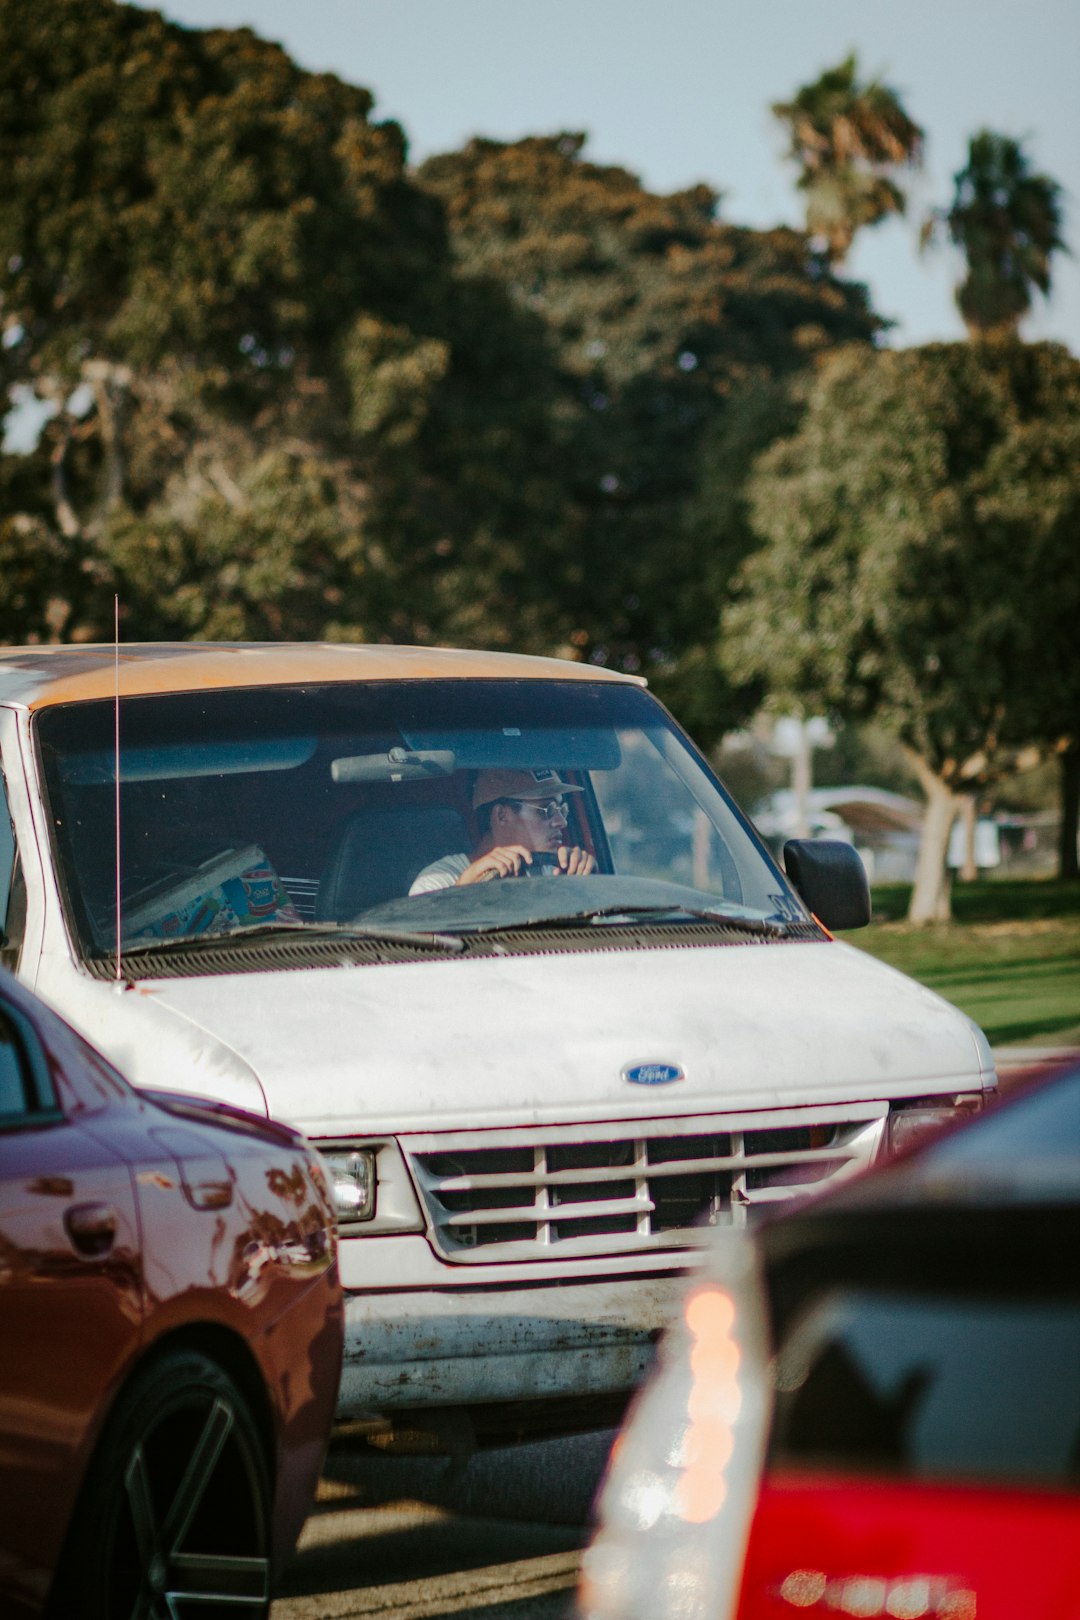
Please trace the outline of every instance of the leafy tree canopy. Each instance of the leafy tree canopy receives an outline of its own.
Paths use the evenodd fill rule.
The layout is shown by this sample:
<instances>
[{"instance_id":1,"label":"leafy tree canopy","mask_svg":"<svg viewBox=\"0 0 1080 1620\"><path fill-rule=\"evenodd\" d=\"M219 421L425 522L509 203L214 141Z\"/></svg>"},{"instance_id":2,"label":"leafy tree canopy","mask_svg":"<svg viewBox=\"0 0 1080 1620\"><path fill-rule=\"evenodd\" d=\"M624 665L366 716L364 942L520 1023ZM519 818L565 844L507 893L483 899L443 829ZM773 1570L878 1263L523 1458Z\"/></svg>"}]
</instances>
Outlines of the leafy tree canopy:
<instances>
[{"instance_id":1,"label":"leafy tree canopy","mask_svg":"<svg viewBox=\"0 0 1080 1620\"><path fill-rule=\"evenodd\" d=\"M356 633L393 634L402 624L380 618L397 580L412 573L423 535L380 532L379 512L394 507L393 491L424 487L414 445L434 396L452 369L452 296L442 208L405 175L405 139L395 123L372 123L370 93L300 69L278 48L245 31L190 31L110 0L58 0L45 9L23 0L0 0L0 26L9 47L0 59L0 157L8 180L0 196L0 384L30 386L58 408L39 449L20 474L22 545L44 522L64 554L66 583L45 622L0 599L6 634L95 635L111 622L111 589L121 586L132 629L173 633L314 634L352 624ZM270 487L279 489L275 542L257 563L255 512L270 522ZM300 579L315 580L330 558L321 617ZM425 622L424 590L416 589L408 629ZM294 475L310 501L285 498Z\"/></svg>"},{"instance_id":2,"label":"leafy tree canopy","mask_svg":"<svg viewBox=\"0 0 1080 1620\"><path fill-rule=\"evenodd\" d=\"M369 92L303 70L248 30L195 32L109 0L0 0L0 156L7 182L0 196L0 388L30 387L56 411L32 456L0 459L6 568L0 575L0 636L90 637L111 633L113 590L122 594L126 635L336 636L512 646L647 670L710 731L732 721L739 699L717 668L712 633L717 600L751 540L740 489L753 456L791 417L792 393L809 362L839 343L869 341L879 326L862 288L839 282L798 231L754 232L725 224L707 187L656 197L624 170L589 163L579 134L471 144L409 173L401 129L374 121Z\"/></svg>"},{"instance_id":3,"label":"leafy tree canopy","mask_svg":"<svg viewBox=\"0 0 1080 1620\"><path fill-rule=\"evenodd\" d=\"M797 432L769 449L757 464L751 486L753 521L765 544L743 567L742 596L725 615L723 656L731 669L757 676L778 701L823 705L847 720L874 715L905 743L931 801L939 800L945 820L954 795L986 783L1011 763L1015 745L1075 729L1080 578L1075 565L1080 494L1077 417L1080 406L1080 363L1057 345L952 345L897 351L849 350L822 363ZM919 893L913 901L935 915L941 892ZM935 880L943 873L944 845L933 851Z\"/></svg>"},{"instance_id":4,"label":"leafy tree canopy","mask_svg":"<svg viewBox=\"0 0 1080 1620\"><path fill-rule=\"evenodd\" d=\"M758 233L724 224L717 218L718 198L705 187L658 197L622 168L596 165L584 158L582 134L565 134L506 143L480 140L423 164L417 176L445 208L459 277L467 284L496 285L513 307L542 325L557 372L551 379L562 479L570 501L565 559L554 584L565 602L568 649L600 662L649 671L664 690L707 692L712 731L722 722L723 692L714 658L698 645L734 558L724 539L731 504L709 516L695 498L704 475L731 484L745 472L743 406L762 385L795 376L813 355L845 339L869 338L880 324L870 311L862 288L837 281L808 250L804 236L791 230ZM764 414L755 407L749 415L760 428Z\"/></svg>"},{"instance_id":5,"label":"leafy tree canopy","mask_svg":"<svg viewBox=\"0 0 1080 1620\"><path fill-rule=\"evenodd\" d=\"M303 72L278 48L247 31L191 31L169 24L159 14L97 0L4 0L0 9L7 48L0 59L0 154L6 181L0 197L0 264L4 325L21 336L9 351L7 366L77 382L87 353L153 368L166 355L190 358L225 387L243 381L259 396L283 376L291 385L299 368L322 373L339 340L342 309L377 309L391 316L416 305L442 228L438 213L404 178L404 138L397 125L370 123L371 95L331 77Z\"/></svg>"}]
</instances>

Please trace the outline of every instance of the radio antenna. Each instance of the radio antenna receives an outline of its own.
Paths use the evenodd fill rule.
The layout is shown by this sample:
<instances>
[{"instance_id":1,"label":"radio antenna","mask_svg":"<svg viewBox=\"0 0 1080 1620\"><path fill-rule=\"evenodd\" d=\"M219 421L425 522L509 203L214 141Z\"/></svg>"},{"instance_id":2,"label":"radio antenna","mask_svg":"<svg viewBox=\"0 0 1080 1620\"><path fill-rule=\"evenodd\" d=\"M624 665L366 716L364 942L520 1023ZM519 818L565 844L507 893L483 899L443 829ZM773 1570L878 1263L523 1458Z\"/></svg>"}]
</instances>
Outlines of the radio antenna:
<instances>
[{"instance_id":1,"label":"radio antenna","mask_svg":"<svg viewBox=\"0 0 1080 1620\"><path fill-rule=\"evenodd\" d=\"M121 909L120 773L119 669L119 599L117 593L114 597L114 747L115 769L115 806L114 819L115 841L115 916L116 938L116 979L118 983L122 980Z\"/></svg>"}]
</instances>

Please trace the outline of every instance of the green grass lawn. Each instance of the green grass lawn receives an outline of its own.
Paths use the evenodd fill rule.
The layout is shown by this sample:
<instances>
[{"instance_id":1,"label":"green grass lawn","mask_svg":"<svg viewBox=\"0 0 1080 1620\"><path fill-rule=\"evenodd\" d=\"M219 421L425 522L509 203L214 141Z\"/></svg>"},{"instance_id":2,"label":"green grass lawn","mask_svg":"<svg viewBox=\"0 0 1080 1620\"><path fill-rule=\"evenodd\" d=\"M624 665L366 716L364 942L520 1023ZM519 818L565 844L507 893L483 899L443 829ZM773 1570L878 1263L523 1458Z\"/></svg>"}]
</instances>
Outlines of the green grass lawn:
<instances>
[{"instance_id":1,"label":"green grass lawn","mask_svg":"<svg viewBox=\"0 0 1080 1620\"><path fill-rule=\"evenodd\" d=\"M952 923L913 928L904 921L910 890L906 885L879 885L873 892L875 922L867 930L843 937L930 987L965 1011L984 1029L992 1045L1080 1046L1080 885L1050 881L1002 879L954 885Z\"/></svg>"}]
</instances>

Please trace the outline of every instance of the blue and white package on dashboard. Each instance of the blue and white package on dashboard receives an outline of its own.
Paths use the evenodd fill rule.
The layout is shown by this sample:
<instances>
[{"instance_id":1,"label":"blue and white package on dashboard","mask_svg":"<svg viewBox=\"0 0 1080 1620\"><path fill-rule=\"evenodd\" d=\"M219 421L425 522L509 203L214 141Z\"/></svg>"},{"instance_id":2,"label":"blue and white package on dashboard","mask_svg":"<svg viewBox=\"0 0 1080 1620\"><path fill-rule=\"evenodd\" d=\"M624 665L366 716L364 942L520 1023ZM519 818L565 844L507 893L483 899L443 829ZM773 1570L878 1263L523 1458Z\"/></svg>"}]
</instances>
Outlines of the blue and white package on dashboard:
<instances>
[{"instance_id":1,"label":"blue and white package on dashboard","mask_svg":"<svg viewBox=\"0 0 1080 1620\"><path fill-rule=\"evenodd\" d=\"M300 921L297 913L279 876L259 846L251 845L242 849L223 852L198 867L188 878L134 907L124 918L125 943L130 944L197 935L216 935L267 920Z\"/></svg>"}]
</instances>

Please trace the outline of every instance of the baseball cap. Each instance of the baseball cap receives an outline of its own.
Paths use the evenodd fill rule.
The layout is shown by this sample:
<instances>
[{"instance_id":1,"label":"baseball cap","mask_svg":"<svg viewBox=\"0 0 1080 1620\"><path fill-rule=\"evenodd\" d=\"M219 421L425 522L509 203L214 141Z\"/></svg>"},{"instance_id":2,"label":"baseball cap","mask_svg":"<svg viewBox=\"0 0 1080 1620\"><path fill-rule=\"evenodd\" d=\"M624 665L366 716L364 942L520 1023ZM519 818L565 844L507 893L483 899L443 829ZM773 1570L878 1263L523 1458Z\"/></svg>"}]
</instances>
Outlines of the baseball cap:
<instances>
[{"instance_id":1,"label":"baseball cap","mask_svg":"<svg viewBox=\"0 0 1080 1620\"><path fill-rule=\"evenodd\" d=\"M479 770L473 790L472 803L474 808L502 799L541 800L565 793L584 791L580 787L562 780L553 768L540 768L528 770L489 768Z\"/></svg>"}]
</instances>

